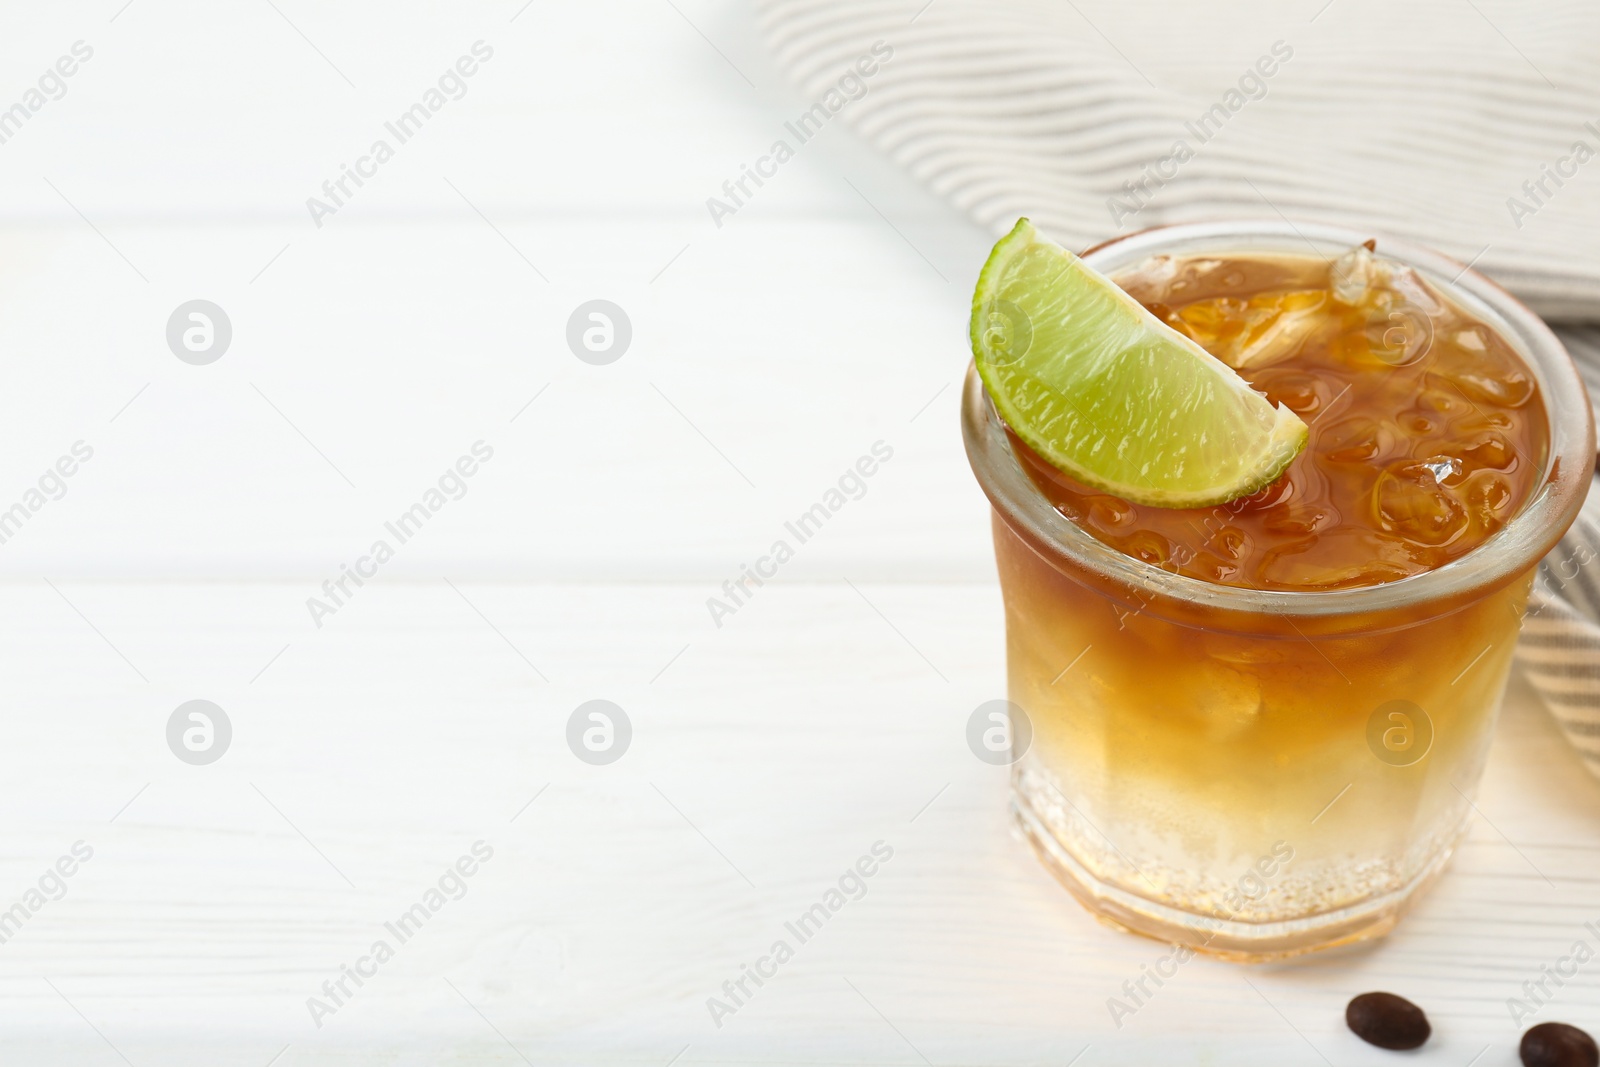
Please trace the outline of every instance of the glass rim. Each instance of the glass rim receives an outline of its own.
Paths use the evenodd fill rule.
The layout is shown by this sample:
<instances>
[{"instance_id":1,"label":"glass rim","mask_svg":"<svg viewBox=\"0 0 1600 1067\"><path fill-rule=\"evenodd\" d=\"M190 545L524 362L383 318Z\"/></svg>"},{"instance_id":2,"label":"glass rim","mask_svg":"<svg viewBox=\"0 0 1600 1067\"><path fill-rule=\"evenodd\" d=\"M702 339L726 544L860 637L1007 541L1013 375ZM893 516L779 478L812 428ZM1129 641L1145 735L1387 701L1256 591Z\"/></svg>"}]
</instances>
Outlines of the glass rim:
<instances>
[{"instance_id":1,"label":"glass rim","mask_svg":"<svg viewBox=\"0 0 1600 1067\"><path fill-rule=\"evenodd\" d=\"M1549 426L1549 448L1536 490L1515 515L1481 546L1433 570L1377 585L1331 590L1266 590L1217 584L1165 570L1104 544L1055 509L1025 472L973 363L969 365L962 398L962 427L969 463L999 516L1080 567L1138 589L1203 607L1296 617L1327 616L1390 610L1496 588L1534 566L1563 536L1583 504L1595 462L1595 427L1585 386L1568 352L1547 325L1510 293L1472 267L1403 239L1331 225L1292 222L1286 219L1184 223L1151 228L1109 240L1083 253L1084 261L1109 276L1152 255L1269 252L1333 257L1374 238L1377 256L1412 267L1438 291L1500 332L1524 360L1538 382Z\"/></svg>"}]
</instances>

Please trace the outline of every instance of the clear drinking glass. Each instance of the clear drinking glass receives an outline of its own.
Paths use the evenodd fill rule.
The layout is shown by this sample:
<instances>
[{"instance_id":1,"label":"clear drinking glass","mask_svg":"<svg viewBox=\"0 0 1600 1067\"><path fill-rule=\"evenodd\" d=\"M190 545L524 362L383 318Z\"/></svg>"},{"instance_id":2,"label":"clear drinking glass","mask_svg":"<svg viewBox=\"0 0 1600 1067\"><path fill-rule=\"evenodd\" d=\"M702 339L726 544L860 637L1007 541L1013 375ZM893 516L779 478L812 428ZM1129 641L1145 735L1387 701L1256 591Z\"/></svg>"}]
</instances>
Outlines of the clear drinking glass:
<instances>
[{"instance_id":1,"label":"clear drinking glass","mask_svg":"<svg viewBox=\"0 0 1600 1067\"><path fill-rule=\"evenodd\" d=\"M1158 568L1106 546L1055 510L1025 472L975 370L967 378L961 418L970 463L993 506L993 531L1006 614L1010 701L1029 718L1032 743L1012 768L1014 815L1042 861L1080 902L1112 925L1235 959L1263 959L1383 935L1445 865L1466 823L1485 760L1535 566L1574 521L1596 460L1594 426L1583 384L1562 345L1541 321L1497 285L1452 260L1402 241L1379 239L1378 254L1414 269L1438 290L1501 334L1536 376L1551 438L1536 490L1523 508L1481 547L1436 569L1382 585L1327 591L1266 591L1213 584ZM1307 242L1331 259L1372 236L1331 227L1249 222L1170 226L1123 237L1085 253L1085 262L1109 275L1154 255L1305 254Z\"/></svg>"}]
</instances>

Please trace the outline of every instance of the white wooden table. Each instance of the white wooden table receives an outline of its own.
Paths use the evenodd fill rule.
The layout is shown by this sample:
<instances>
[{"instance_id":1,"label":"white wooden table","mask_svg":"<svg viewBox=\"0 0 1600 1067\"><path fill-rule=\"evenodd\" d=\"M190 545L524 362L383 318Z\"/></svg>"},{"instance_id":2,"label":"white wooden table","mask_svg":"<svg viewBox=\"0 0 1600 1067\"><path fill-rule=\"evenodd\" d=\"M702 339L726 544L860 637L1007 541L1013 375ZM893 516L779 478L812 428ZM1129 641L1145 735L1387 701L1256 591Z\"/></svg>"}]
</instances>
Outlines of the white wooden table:
<instances>
[{"instance_id":1,"label":"white wooden table","mask_svg":"<svg viewBox=\"0 0 1600 1067\"><path fill-rule=\"evenodd\" d=\"M1161 948L1098 926L1053 883L1007 828L1004 775L964 747L965 717L1003 687L1003 641L983 500L967 472L954 421L966 295L988 240L831 128L719 230L703 202L764 149L798 102L767 71L747 13L737 4L371 6L112 2L15 16L0 40L0 92L18 95L80 38L95 55L0 151L1 512L81 439L95 454L1 546L0 683L10 772L0 779L0 911L81 841L94 854L0 943L0 1062L61 1065L562 1063L583 1064L1359 1064L1389 1061L1343 1030L1342 1006L1354 992L1389 987L1425 1005L1437 1032L1419 1063L1512 1065L1517 1034L1504 1003L1600 922L1600 794L1517 681L1470 838L1443 883L1388 942L1251 970L1199 959L1118 1030L1105 1005ZM480 39L495 56L338 214L316 229L303 203ZM879 440L894 457L750 602L716 627L705 603ZM718 1028L707 1004L879 840L894 851L854 900ZM318 627L306 605L481 439L495 456ZM572 309L593 297L616 301L632 319L632 347L608 367L580 363L563 340ZM196 297L220 304L234 327L229 351L207 367L179 362L163 336L172 309ZM624 707L634 735L622 759L592 767L567 748L567 717L593 698ZM192 767L167 748L168 717L189 699L214 700L233 725L224 757ZM385 930L481 840L494 854L403 945ZM383 937L397 949L318 1026L306 1004ZM1600 963L1589 963L1540 1014L1600 1029Z\"/></svg>"}]
</instances>

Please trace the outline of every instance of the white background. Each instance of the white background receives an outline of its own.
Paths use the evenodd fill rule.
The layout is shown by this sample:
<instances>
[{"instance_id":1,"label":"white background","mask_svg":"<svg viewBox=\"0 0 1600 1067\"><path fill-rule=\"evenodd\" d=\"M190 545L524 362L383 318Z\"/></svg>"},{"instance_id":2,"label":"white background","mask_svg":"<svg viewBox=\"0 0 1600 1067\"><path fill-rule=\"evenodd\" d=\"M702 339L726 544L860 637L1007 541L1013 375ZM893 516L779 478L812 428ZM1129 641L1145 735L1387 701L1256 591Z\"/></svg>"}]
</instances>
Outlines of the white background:
<instances>
[{"instance_id":1,"label":"white background","mask_svg":"<svg viewBox=\"0 0 1600 1067\"><path fill-rule=\"evenodd\" d=\"M966 468L955 420L968 294L989 239L832 127L718 229L704 204L808 105L774 76L743 5L706 2L403 5L116 0L8 11L0 38L0 107L82 39L95 55L0 151L0 509L81 438L96 454L0 551L6 776L0 777L0 905L14 900L80 838L96 855L0 952L0 1041L9 1064L630 1063L1385 1063L1342 1029L1345 1000L1384 987L1419 999L1436 1021L1425 1063L1512 1064L1517 1033L1504 1002L1600 919L1600 794L1518 683L1472 833L1451 873L1397 935L1381 945L1253 970L1196 960L1118 1031L1105 1002L1164 949L1095 925L1007 833L1004 771L974 760L962 737L968 713L1003 690L1003 648L985 505ZM721 1029L704 1004L878 839L896 850L868 890ZM895 456L752 603L715 628L704 603L880 439ZM347 1006L317 1028L305 1004L479 838L495 857ZM360 593L318 628L305 603L480 438L496 456ZM314 227L304 203L481 38L495 56L337 215ZM593 698L616 700L632 717L634 743L620 763L591 768L565 747L567 715ZM213 766L185 766L165 746L167 716L194 697L218 702L233 722L232 748ZM628 310L633 346L609 367L580 363L564 343L571 310L598 296ZM235 335L221 361L190 367L166 348L167 316L196 297L222 305ZM1543 1014L1600 1029L1596 962Z\"/></svg>"}]
</instances>

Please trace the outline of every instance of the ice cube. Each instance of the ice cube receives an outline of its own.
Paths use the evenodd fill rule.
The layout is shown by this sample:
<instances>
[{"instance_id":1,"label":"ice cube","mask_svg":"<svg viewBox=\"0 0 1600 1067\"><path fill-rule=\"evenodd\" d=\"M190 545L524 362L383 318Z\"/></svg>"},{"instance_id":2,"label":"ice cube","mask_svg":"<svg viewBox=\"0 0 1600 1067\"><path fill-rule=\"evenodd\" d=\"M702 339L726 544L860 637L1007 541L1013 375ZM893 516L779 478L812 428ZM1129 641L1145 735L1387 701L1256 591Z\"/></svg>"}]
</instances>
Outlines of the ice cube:
<instances>
[{"instance_id":1,"label":"ice cube","mask_svg":"<svg viewBox=\"0 0 1600 1067\"><path fill-rule=\"evenodd\" d=\"M1358 245L1333 261L1330 268L1330 287L1335 299L1341 303L1353 307L1358 306L1364 302L1378 272L1379 263L1368 248L1363 245Z\"/></svg>"},{"instance_id":2,"label":"ice cube","mask_svg":"<svg viewBox=\"0 0 1600 1067\"><path fill-rule=\"evenodd\" d=\"M1278 370L1256 375L1252 380L1252 387L1265 394L1272 403L1286 406L1302 417L1313 415L1322 407L1323 395L1329 391L1317 376L1303 372L1291 370Z\"/></svg>"},{"instance_id":3,"label":"ice cube","mask_svg":"<svg viewBox=\"0 0 1600 1067\"><path fill-rule=\"evenodd\" d=\"M1240 671L1216 662L1206 662L1199 685L1194 690L1199 710L1211 740L1223 741L1235 738L1257 725L1264 709L1260 683L1255 674Z\"/></svg>"},{"instance_id":4,"label":"ice cube","mask_svg":"<svg viewBox=\"0 0 1600 1067\"><path fill-rule=\"evenodd\" d=\"M1534 382L1519 359L1498 336L1479 334L1486 341L1482 351L1465 348L1456 348L1443 355L1429 371L1448 380L1470 401L1504 407L1519 407L1528 401L1534 390Z\"/></svg>"},{"instance_id":5,"label":"ice cube","mask_svg":"<svg viewBox=\"0 0 1600 1067\"><path fill-rule=\"evenodd\" d=\"M1427 357L1433 348L1444 306L1418 274L1410 268L1391 264L1380 264L1381 280L1373 289L1369 303L1367 333L1376 337L1372 352L1383 362L1396 367L1413 364Z\"/></svg>"},{"instance_id":6,"label":"ice cube","mask_svg":"<svg viewBox=\"0 0 1600 1067\"><path fill-rule=\"evenodd\" d=\"M1268 553L1257 570L1259 584L1266 587L1303 589L1333 589L1376 584L1405 577L1421 570L1404 538L1346 524L1316 536L1289 543Z\"/></svg>"},{"instance_id":7,"label":"ice cube","mask_svg":"<svg viewBox=\"0 0 1600 1067\"><path fill-rule=\"evenodd\" d=\"M1422 412L1410 411L1397 417L1396 424L1412 436L1422 438L1431 437L1439 426L1439 422L1434 418Z\"/></svg>"},{"instance_id":8,"label":"ice cube","mask_svg":"<svg viewBox=\"0 0 1600 1067\"><path fill-rule=\"evenodd\" d=\"M1180 262L1167 254L1148 257L1131 267L1116 274L1115 279L1120 286L1131 291L1158 294L1157 299L1165 299L1174 287L1173 283L1180 279Z\"/></svg>"},{"instance_id":9,"label":"ice cube","mask_svg":"<svg viewBox=\"0 0 1600 1067\"><path fill-rule=\"evenodd\" d=\"M1378 259L1364 246L1357 246L1330 264L1329 286L1336 302L1361 311L1367 320L1365 354L1388 366L1408 365L1423 359L1432 348L1438 318L1443 314L1444 306L1418 274L1410 268Z\"/></svg>"},{"instance_id":10,"label":"ice cube","mask_svg":"<svg viewBox=\"0 0 1600 1067\"><path fill-rule=\"evenodd\" d=\"M1211 539L1211 543L1220 555L1229 560L1239 561L1250 548L1250 539L1247 533L1238 526L1226 525L1217 531Z\"/></svg>"},{"instance_id":11,"label":"ice cube","mask_svg":"<svg viewBox=\"0 0 1600 1067\"><path fill-rule=\"evenodd\" d=\"M1495 471L1484 470L1473 473L1468 481L1468 496L1469 506L1475 519L1484 527L1492 530L1498 528L1503 521L1502 513L1512 499L1512 488L1509 478Z\"/></svg>"},{"instance_id":12,"label":"ice cube","mask_svg":"<svg viewBox=\"0 0 1600 1067\"><path fill-rule=\"evenodd\" d=\"M1439 298L1415 270L1398 264L1380 263L1382 274L1380 298L1387 302L1386 310L1415 309L1431 319L1443 314L1444 306Z\"/></svg>"},{"instance_id":13,"label":"ice cube","mask_svg":"<svg viewBox=\"0 0 1600 1067\"><path fill-rule=\"evenodd\" d=\"M1322 431L1318 446L1325 458L1334 462L1366 465L1383 451L1392 446L1394 435L1372 418L1357 416L1342 421Z\"/></svg>"},{"instance_id":14,"label":"ice cube","mask_svg":"<svg viewBox=\"0 0 1600 1067\"><path fill-rule=\"evenodd\" d=\"M1449 450L1457 456L1462 470L1469 473L1484 469L1509 470L1517 458L1517 452L1509 440L1499 432L1489 431L1474 436L1464 444L1454 446Z\"/></svg>"},{"instance_id":15,"label":"ice cube","mask_svg":"<svg viewBox=\"0 0 1600 1067\"><path fill-rule=\"evenodd\" d=\"M1235 297L1220 297L1196 302L1185 307L1179 316L1194 339L1220 360L1237 370L1266 367L1290 358L1321 328L1331 325L1331 319L1323 311L1327 296L1321 290L1284 290L1259 294L1246 300Z\"/></svg>"},{"instance_id":16,"label":"ice cube","mask_svg":"<svg viewBox=\"0 0 1600 1067\"><path fill-rule=\"evenodd\" d=\"M1246 312L1245 300L1233 297L1220 297L1191 303L1175 314L1176 325L1218 358L1223 358L1217 350L1224 336L1235 330Z\"/></svg>"},{"instance_id":17,"label":"ice cube","mask_svg":"<svg viewBox=\"0 0 1600 1067\"><path fill-rule=\"evenodd\" d=\"M1115 533L1127 530L1135 524L1137 519L1137 511L1134 506L1118 498L1107 495L1098 495L1087 499L1088 506L1086 520L1091 524L1107 533Z\"/></svg>"},{"instance_id":18,"label":"ice cube","mask_svg":"<svg viewBox=\"0 0 1600 1067\"><path fill-rule=\"evenodd\" d=\"M1440 485L1452 485L1459 481L1462 475L1462 461L1455 457L1436 456L1420 462L1417 466L1424 468L1431 473L1436 483Z\"/></svg>"},{"instance_id":19,"label":"ice cube","mask_svg":"<svg viewBox=\"0 0 1600 1067\"><path fill-rule=\"evenodd\" d=\"M1438 457L1429 462L1405 462L1392 465L1380 475L1374 494L1377 525L1382 530L1418 545L1441 546L1454 539L1466 526L1468 518L1465 506L1443 483L1459 474L1454 460L1448 457Z\"/></svg>"},{"instance_id":20,"label":"ice cube","mask_svg":"<svg viewBox=\"0 0 1600 1067\"><path fill-rule=\"evenodd\" d=\"M1452 390L1430 388L1425 390L1416 402L1416 407L1425 412L1452 417L1465 415L1471 410L1465 400L1458 391Z\"/></svg>"},{"instance_id":21,"label":"ice cube","mask_svg":"<svg viewBox=\"0 0 1600 1067\"><path fill-rule=\"evenodd\" d=\"M1277 534L1301 537L1313 535L1330 525L1334 520L1334 514L1327 509L1308 504L1284 503L1268 509L1263 518L1263 524L1267 530Z\"/></svg>"},{"instance_id":22,"label":"ice cube","mask_svg":"<svg viewBox=\"0 0 1600 1067\"><path fill-rule=\"evenodd\" d=\"M1167 537L1149 530L1140 530L1123 540L1119 547L1126 554L1161 568L1176 571L1179 565L1177 558L1186 551L1180 549Z\"/></svg>"}]
</instances>

